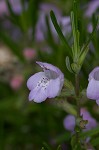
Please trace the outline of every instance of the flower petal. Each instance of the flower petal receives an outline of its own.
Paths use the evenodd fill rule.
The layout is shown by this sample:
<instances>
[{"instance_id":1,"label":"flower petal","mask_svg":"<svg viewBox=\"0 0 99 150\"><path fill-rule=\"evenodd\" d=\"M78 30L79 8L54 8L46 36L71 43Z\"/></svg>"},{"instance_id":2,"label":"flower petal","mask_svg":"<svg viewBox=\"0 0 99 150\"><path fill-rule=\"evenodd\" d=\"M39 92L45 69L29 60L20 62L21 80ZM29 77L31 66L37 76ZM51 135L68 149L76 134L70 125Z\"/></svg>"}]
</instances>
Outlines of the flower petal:
<instances>
[{"instance_id":1,"label":"flower petal","mask_svg":"<svg viewBox=\"0 0 99 150\"><path fill-rule=\"evenodd\" d=\"M74 129L76 122L75 121L75 117L72 115L67 115L64 120L63 123L63 124L66 129L70 131L74 131Z\"/></svg>"},{"instance_id":2,"label":"flower petal","mask_svg":"<svg viewBox=\"0 0 99 150\"><path fill-rule=\"evenodd\" d=\"M99 99L96 100L97 105L99 105Z\"/></svg>"},{"instance_id":3,"label":"flower petal","mask_svg":"<svg viewBox=\"0 0 99 150\"><path fill-rule=\"evenodd\" d=\"M89 117L90 119L90 114L87 110L86 108L81 108L80 111L80 115L83 116L83 120L88 120Z\"/></svg>"},{"instance_id":4,"label":"flower petal","mask_svg":"<svg viewBox=\"0 0 99 150\"><path fill-rule=\"evenodd\" d=\"M37 73L33 75L29 78L27 82L27 86L29 89L30 90L31 90L36 87L38 81L44 76L45 78L45 73L44 72L40 72L38 73Z\"/></svg>"},{"instance_id":5,"label":"flower petal","mask_svg":"<svg viewBox=\"0 0 99 150\"><path fill-rule=\"evenodd\" d=\"M90 99L94 99L95 100L99 99L99 81L93 80L95 79L91 79L88 85L87 90L87 97Z\"/></svg>"},{"instance_id":6,"label":"flower petal","mask_svg":"<svg viewBox=\"0 0 99 150\"><path fill-rule=\"evenodd\" d=\"M59 78L60 78L61 84L61 88L62 88L64 81L64 75L61 71L60 69L55 66L52 65L52 64L40 62L38 61L35 62L42 67L44 69L46 69L56 72Z\"/></svg>"},{"instance_id":7,"label":"flower petal","mask_svg":"<svg viewBox=\"0 0 99 150\"><path fill-rule=\"evenodd\" d=\"M59 76L56 72L51 70L46 69L44 70L46 77L48 77L50 79L55 79L59 77Z\"/></svg>"},{"instance_id":8,"label":"flower petal","mask_svg":"<svg viewBox=\"0 0 99 150\"><path fill-rule=\"evenodd\" d=\"M64 75L63 74L58 67L52 65L52 64L40 62L38 61L35 62L42 67L44 70L44 68L50 70L54 71L55 72L60 76L60 75Z\"/></svg>"},{"instance_id":9,"label":"flower petal","mask_svg":"<svg viewBox=\"0 0 99 150\"><path fill-rule=\"evenodd\" d=\"M90 116L90 118L88 118L88 122L86 126L86 130L91 130L91 129L96 127L97 125L97 123L95 119Z\"/></svg>"},{"instance_id":10,"label":"flower petal","mask_svg":"<svg viewBox=\"0 0 99 150\"><path fill-rule=\"evenodd\" d=\"M89 82L93 77L94 79L94 73L97 71L99 71L99 67L95 67L91 72L89 75L89 80L88 78Z\"/></svg>"},{"instance_id":11,"label":"flower petal","mask_svg":"<svg viewBox=\"0 0 99 150\"><path fill-rule=\"evenodd\" d=\"M57 96L57 94L58 96L61 90L60 83L60 79L58 78L54 80L50 80L49 84L47 88L47 94L48 98L53 98Z\"/></svg>"},{"instance_id":12,"label":"flower petal","mask_svg":"<svg viewBox=\"0 0 99 150\"><path fill-rule=\"evenodd\" d=\"M36 89L38 88L33 89L30 93L29 96L29 100L32 101L32 100L37 103L40 103L46 100L47 96L47 94L46 90L45 90L40 87L41 88Z\"/></svg>"}]
</instances>

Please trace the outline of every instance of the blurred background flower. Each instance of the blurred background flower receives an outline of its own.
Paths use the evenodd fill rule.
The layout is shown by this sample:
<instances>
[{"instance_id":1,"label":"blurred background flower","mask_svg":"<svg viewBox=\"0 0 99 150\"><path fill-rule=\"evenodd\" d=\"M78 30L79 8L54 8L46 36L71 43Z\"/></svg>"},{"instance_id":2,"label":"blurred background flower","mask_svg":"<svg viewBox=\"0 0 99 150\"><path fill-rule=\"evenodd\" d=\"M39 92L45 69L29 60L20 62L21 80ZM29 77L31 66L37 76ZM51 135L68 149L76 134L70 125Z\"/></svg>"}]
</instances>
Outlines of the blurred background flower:
<instances>
[{"instance_id":1,"label":"blurred background flower","mask_svg":"<svg viewBox=\"0 0 99 150\"><path fill-rule=\"evenodd\" d=\"M28 60L32 60L35 59L36 55L36 50L35 50L31 48L25 48L23 52L24 57Z\"/></svg>"},{"instance_id":2,"label":"blurred background flower","mask_svg":"<svg viewBox=\"0 0 99 150\"><path fill-rule=\"evenodd\" d=\"M76 124L75 119L76 118L72 115L67 115L64 120L63 123L65 128L68 130L73 132L75 127L75 122Z\"/></svg>"},{"instance_id":3,"label":"blurred background flower","mask_svg":"<svg viewBox=\"0 0 99 150\"><path fill-rule=\"evenodd\" d=\"M21 75L17 75L13 77L12 78L10 82L10 86L11 86L13 90L18 90L22 85L23 81L23 77Z\"/></svg>"},{"instance_id":4,"label":"blurred background flower","mask_svg":"<svg viewBox=\"0 0 99 150\"><path fill-rule=\"evenodd\" d=\"M87 120L88 122L85 127L86 128L82 130L84 131L91 130L91 129L96 127L98 124L97 122L90 114L86 109L87 108L81 108L80 113L83 119L83 120ZM67 115L64 120L63 122L65 129L70 131L73 132L75 128L76 122L75 116L71 115Z\"/></svg>"}]
</instances>

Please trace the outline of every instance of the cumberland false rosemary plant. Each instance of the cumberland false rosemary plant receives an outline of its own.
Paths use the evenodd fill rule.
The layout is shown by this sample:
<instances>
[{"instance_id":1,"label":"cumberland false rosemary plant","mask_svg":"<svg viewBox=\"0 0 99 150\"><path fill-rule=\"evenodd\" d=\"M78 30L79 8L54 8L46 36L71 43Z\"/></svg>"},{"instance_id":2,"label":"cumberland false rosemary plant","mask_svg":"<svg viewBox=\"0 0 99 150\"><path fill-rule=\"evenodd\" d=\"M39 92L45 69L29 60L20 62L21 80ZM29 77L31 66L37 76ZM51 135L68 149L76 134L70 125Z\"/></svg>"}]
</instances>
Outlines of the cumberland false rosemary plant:
<instances>
[{"instance_id":1,"label":"cumberland false rosemary plant","mask_svg":"<svg viewBox=\"0 0 99 150\"><path fill-rule=\"evenodd\" d=\"M76 117L72 120L71 121L75 120L75 123L73 123L74 127L74 133L72 136L71 141L72 149L75 150L79 150L86 149L85 143L84 136L87 137L91 135L89 131L87 136L87 133L83 135L83 131L88 125L90 126L89 121L87 116L87 118L82 115L84 115L81 111L81 105L80 101L81 97L80 84L79 76L80 74L81 68L88 52L89 48L89 44L96 30L96 29L98 22L98 18L93 28L93 30L87 42L81 46L80 45L80 33L78 23L78 17L79 19L78 12L78 5L76 0L74 0L73 6L73 10L71 13L71 20L73 39L73 44L70 46L67 41L62 32L58 24L55 16L53 11L50 12L51 19L56 30L62 42L68 50L68 55L70 56L66 56L66 66L70 73L71 72L75 79L75 84L73 87L72 83L65 79L63 73L56 67L50 64L41 62L36 62L43 68L43 72L40 72L35 74L28 79L27 83L27 87L28 87L30 91L29 98L30 102L32 100L35 102L39 103L44 101L48 98L54 98L59 95L60 102L64 97L70 97L75 100L76 100L76 109L74 109L68 102L61 104L59 101L59 105L62 105L63 108L67 109L67 113L68 111ZM97 67L97 68L93 70L89 76L89 82L87 90L87 94L86 94L88 98L96 100L97 104L99 104L99 76L99 67ZM64 88L68 86L68 91ZM62 90L63 85L64 83L64 87ZM99 130L98 128L95 132ZM70 61L71 59L72 63ZM93 133L94 135L94 130Z\"/></svg>"}]
</instances>

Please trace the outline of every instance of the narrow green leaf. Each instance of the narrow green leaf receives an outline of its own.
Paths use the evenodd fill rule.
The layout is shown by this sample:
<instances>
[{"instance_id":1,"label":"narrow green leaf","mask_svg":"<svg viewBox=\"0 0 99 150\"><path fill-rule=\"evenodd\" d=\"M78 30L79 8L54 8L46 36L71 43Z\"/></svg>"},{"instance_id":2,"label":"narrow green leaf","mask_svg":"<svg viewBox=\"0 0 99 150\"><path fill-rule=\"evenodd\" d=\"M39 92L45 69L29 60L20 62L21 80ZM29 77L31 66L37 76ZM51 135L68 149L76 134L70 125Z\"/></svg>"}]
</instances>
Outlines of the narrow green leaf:
<instances>
[{"instance_id":1,"label":"narrow green leaf","mask_svg":"<svg viewBox=\"0 0 99 150\"><path fill-rule=\"evenodd\" d=\"M41 1L35 0L29 0L28 8L27 12L28 10L27 14L27 18L29 21L30 23L31 21L31 24L33 27L34 28L37 22L38 17L38 13L39 3Z\"/></svg>"},{"instance_id":2,"label":"narrow green leaf","mask_svg":"<svg viewBox=\"0 0 99 150\"><path fill-rule=\"evenodd\" d=\"M50 14L52 22L61 40L65 46L67 48L70 55L71 56L72 55L71 52L71 48L68 43L61 30L57 22L57 20L53 11L51 11Z\"/></svg>"},{"instance_id":3,"label":"narrow green leaf","mask_svg":"<svg viewBox=\"0 0 99 150\"><path fill-rule=\"evenodd\" d=\"M81 56L79 58L78 63L81 67L83 63L87 54L89 50L89 47L86 47L86 48L83 52Z\"/></svg>"},{"instance_id":4,"label":"narrow green leaf","mask_svg":"<svg viewBox=\"0 0 99 150\"><path fill-rule=\"evenodd\" d=\"M9 16L5 14L5 17L8 19L14 24L20 28L21 28L22 31L23 29L20 22L20 16L16 14L15 13L12 8L10 2L7 0L6 1L6 5L7 3L8 10L10 14Z\"/></svg>"},{"instance_id":5,"label":"narrow green leaf","mask_svg":"<svg viewBox=\"0 0 99 150\"><path fill-rule=\"evenodd\" d=\"M72 26L73 38L74 40L72 49L73 57L74 62L76 58L75 58L77 55L77 46L76 33L75 23L74 16L74 12L71 12L71 20Z\"/></svg>"},{"instance_id":6,"label":"narrow green leaf","mask_svg":"<svg viewBox=\"0 0 99 150\"><path fill-rule=\"evenodd\" d=\"M47 27L49 37L50 37L53 42L54 40L53 35L52 34L50 25L49 21L49 17L47 16L46 15L45 19Z\"/></svg>"},{"instance_id":7,"label":"narrow green leaf","mask_svg":"<svg viewBox=\"0 0 99 150\"><path fill-rule=\"evenodd\" d=\"M76 26L75 18L74 15L75 15L73 11L71 13L71 20L72 28L74 43L72 48L73 58L74 62L77 62L78 60L79 53L80 51L79 42L80 34Z\"/></svg>"},{"instance_id":8,"label":"narrow green leaf","mask_svg":"<svg viewBox=\"0 0 99 150\"><path fill-rule=\"evenodd\" d=\"M47 33L44 34L46 34L45 37L45 38L47 41L52 47L54 51L57 51L58 49L53 37L53 35L51 29L49 19L47 15L45 18L47 29Z\"/></svg>"},{"instance_id":9,"label":"narrow green leaf","mask_svg":"<svg viewBox=\"0 0 99 150\"><path fill-rule=\"evenodd\" d=\"M35 31L37 30L35 30L38 18L38 14L39 6L40 1L38 0L29 0L28 4L27 15L26 17L28 21L28 24L32 27L33 31L32 29L32 34L33 40L35 40L34 36L35 38Z\"/></svg>"},{"instance_id":10,"label":"narrow green leaf","mask_svg":"<svg viewBox=\"0 0 99 150\"><path fill-rule=\"evenodd\" d=\"M89 44L92 39L97 28L98 22L99 22L99 18L97 18L97 19L92 32L87 42L83 47L80 53L79 58L78 64L82 66L84 60L89 50Z\"/></svg>"},{"instance_id":11,"label":"narrow green leaf","mask_svg":"<svg viewBox=\"0 0 99 150\"><path fill-rule=\"evenodd\" d=\"M22 27L23 31L23 32L27 32L28 28L28 22L26 18L26 12L25 11L21 13L19 17L19 21Z\"/></svg>"},{"instance_id":12,"label":"narrow green leaf","mask_svg":"<svg viewBox=\"0 0 99 150\"><path fill-rule=\"evenodd\" d=\"M75 29L78 30L78 0L73 0L73 6L74 18Z\"/></svg>"},{"instance_id":13,"label":"narrow green leaf","mask_svg":"<svg viewBox=\"0 0 99 150\"><path fill-rule=\"evenodd\" d=\"M66 66L68 70L72 73L73 73L73 72L71 68L70 61L68 56L66 56Z\"/></svg>"},{"instance_id":14,"label":"narrow green leaf","mask_svg":"<svg viewBox=\"0 0 99 150\"><path fill-rule=\"evenodd\" d=\"M10 23L12 23L17 26L23 31L24 31L24 30L21 23L20 18L21 20L21 16L20 16L16 14L15 13L12 8L10 2L7 0L6 1L6 2L10 15L9 16L7 15L4 16L12 22Z\"/></svg>"},{"instance_id":15,"label":"narrow green leaf","mask_svg":"<svg viewBox=\"0 0 99 150\"><path fill-rule=\"evenodd\" d=\"M76 32L77 41L77 45L78 55L80 51L79 41L80 37L80 33L78 29Z\"/></svg>"},{"instance_id":16,"label":"narrow green leaf","mask_svg":"<svg viewBox=\"0 0 99 150\"><path fill-rule=\"evenodd\" d=\"M5 15L6 20L7 19L16 26L18 26L21 30L22 32L23 30L23 29L20 22L20 17L16 15L15 17Z\"/></svg>"}]
</instances>

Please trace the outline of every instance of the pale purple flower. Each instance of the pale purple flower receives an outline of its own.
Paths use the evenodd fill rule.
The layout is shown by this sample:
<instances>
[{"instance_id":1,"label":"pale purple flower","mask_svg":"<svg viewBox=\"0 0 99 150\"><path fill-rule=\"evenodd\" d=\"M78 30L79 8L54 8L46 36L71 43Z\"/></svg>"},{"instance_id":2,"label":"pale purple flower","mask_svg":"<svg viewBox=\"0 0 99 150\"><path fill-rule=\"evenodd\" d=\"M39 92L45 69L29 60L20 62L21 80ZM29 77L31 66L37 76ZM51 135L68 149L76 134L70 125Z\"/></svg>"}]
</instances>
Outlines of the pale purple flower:
<instances>
[{"instance_id":1,"label":"pale purple flower","mask_svg":"<svg viewBox=\"0 0 99 150\"><path fill-rule=\"evenodd\" d=\"M93 29L93 27L91 23L89 23L87 27L88 32L91 33Z\"/></svg>"},{"instance_id":2,"label":"pale purple flower","mask_svg":"<svg viewBox=\"0 0 99 150\"><path fill-rule=\"evenodd\" d=\"M93 29L93 26L91 22L90 22L87 27L87 31L90 33L92 33ZM97 31L99 28L99 23L97 26Z\"/></svg>"},{"instance_id":3,"label":"pale purple flower","mask_svg":"<svg viewBox=\"0 0 99 150\"><path fill-rule=\"evenodd\" d=\"M66 35L70 33L71 33L71 24L70 17L68 16L63 16L65 17L61 17L60 21L59 19L60 22L63 34Z\"/></svg>"},{"instance_id":4,"label":"pale purple flower","mask_svg":"<svg viewBox=\"0 0 99 150\"><path fill-rule=\"evenodd\" d=\"M87 122L86 126L85 130L89 130L96 127L97 126L97 122L96 121L85 108L81 108L80 112L82 113L79 113L83 116L83 120L88 120L88 124Z\"/></svg>"},{"instance_id":5,"label":"pale purple flower","mask_svg":"<svg viewBox=\"0 0 99 150\"><path fill-rule=\"evenodd\" d=\"M74 132L75 124L75 117L72 115L67 115L64 120L63 123L63 124L65 128L66 129L72 132L73 130Z\"/></svg>"},{"instance_id":6,"label":"pale purple flower","mask_svg":"<svg viewBox=\"0 0 99 150\"><path fill-rule=\"evenodd\" d=\"M93 14L93 13L97 12L96 11L99 7L99 0L95 0L90 2L89 1L87 9L85 13L85 14L87 17L91 17Z\"/></svg>"},{"instance_id":7,"label":"pale purple flower","mask_svg":"<svg viewBox=\"0 0 99 150\"><path fill-rule=\"evenodd\" d=\"M7 7L5 1L3 0L1 1L0 2L0 17L3 15L8 13Z\"/></svg>"},{"instance_id":8,"label":"pale purple flower","mask_svg":"<svg viewBox=\"0 0 99 150\"><path fill-rule=\"evenodd\" d=\"M90 114L87 110L86 108L81 108L80 111L80 115L82 116L83 120L88 120L88 124L87 122L86 127L83 131L91 130L91 129L96 127L97 126L97 122L96 121ZM76 123L75 116L71 115L67 115L64 120L63 123L64 127L68 130L70 131L74 131L74 130Z\"/></svg>"},{"instance_id":9,"label":"pale purple flower","mask_svg":"<svg viewBox=\"0 0 99 150\"><path fill-rule=\"evenodd\" d=\"M12 8L15 13L20 14L22 11L21 0L9 0L10 3Z\"/></svg>"},{"instance_id":10,"label":"pale purple flower","mask_svg":"<svg viewBox=\"0 0 99 150\"><path fill-rule=\"evenodd\" d=\"M12 9L15 13L20 14L22 11L21 0L9 0L10 5ZM9 15L9 11L6 3L6 0L0 0L0 16L5 15L3 14Z\"/></svg>"},{"instance_id":11,"label":"pale purple flower","mask_svg":"<svg viewBox=\"0 0 99 150\"><path fill-rule=\"evenodd\" d=\"M89 82L87 89L87 96L89 99L96 100L96 102L99 106L99 67L96 67L96 68L92 70L92 71L89 75L89 80L88 78Z\"/></svg>"},{"instance_id":12,"label":"pale purple flower","mask_svg":"<svg viewBox=\"0 0 99 150\"><path fill-rule=\"evenodd\" d=\"M40 5L39 16L36 28L36 37L35 37L37 41L43 41L45 37L43 36L46 35L47 30L46 23L45 19L46 15L48 16L50 28L52 32L54 39L57 41L58 38L57 33L55 29L53 24L49 15L51 10L53 10L58 21L59 25L61 25L62 31L64 35L65 35L71 32L71 28L70 17L68 16L62 16L62 13L59 8L58 8L54 5L50 3L43 3Z\"/></svg>"},{"instance_id":13,"label":"pale purple flower","mask_svg":"<svg viewBox=\"0 0 99 150\"><path fill-rule=\"evenodd\" d=\"M44 35L47 31L46 23L45 18L47 14L49 21L49 22L51 29L52 33L56 36L56 31L50 18L50 12L52 9L55 13L58 19L60 18L61 14L60 10L54 5L50 3L41 3L40 5L39 12L39 16L36 28L36 37L35 37L37 41L43 41L45 39Z\"/></svg>"},{"instance_id":14,"label":"pale purple flower","mask_svg":"<svg viewBox=\"0 0 99 150\"><path fill-rule=\"evenodd\" d=\"M27 82L27 86L29 89L30 90L29 99L30 101L34 100L32 101L39 103L46 100L48 98L53 98L59 95L63 85L64 81L64 76L62 72L56 67L50 64L41 62L36 62L42 69L43 67L43 72L40 72L33 75L29 78Z\"/></svg>"}]
</instances>

